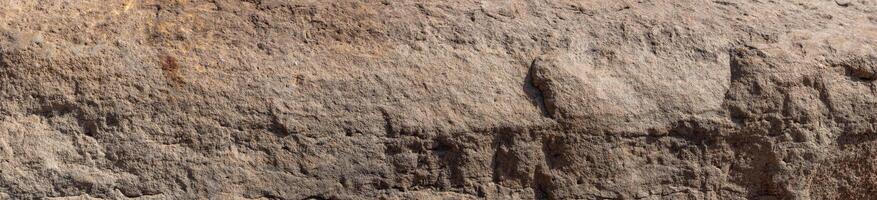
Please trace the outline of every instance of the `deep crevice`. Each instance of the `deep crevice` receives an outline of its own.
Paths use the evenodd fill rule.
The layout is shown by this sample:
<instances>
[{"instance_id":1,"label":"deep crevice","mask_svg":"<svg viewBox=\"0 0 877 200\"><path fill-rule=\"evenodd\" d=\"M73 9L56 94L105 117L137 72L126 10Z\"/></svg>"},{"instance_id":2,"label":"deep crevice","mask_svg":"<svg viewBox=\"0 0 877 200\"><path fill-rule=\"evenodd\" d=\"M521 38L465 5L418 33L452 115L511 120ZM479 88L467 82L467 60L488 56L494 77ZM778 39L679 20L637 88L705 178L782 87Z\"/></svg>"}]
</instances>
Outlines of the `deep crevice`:
<instances>
[{"instance_id":1,"label":"deep crevice","mask_svg":"<svg viewBox=\"0 0 877 200\"><path fill-rule=\"evenodd\" d=\"M877 69L874 68L877 67L877 57L873 56L864 56L860 57L856 57L831 64L834 66L843 68L850 79L854 81L867 82L872 82L877 80Z\"/></svg>"}]
</instances>

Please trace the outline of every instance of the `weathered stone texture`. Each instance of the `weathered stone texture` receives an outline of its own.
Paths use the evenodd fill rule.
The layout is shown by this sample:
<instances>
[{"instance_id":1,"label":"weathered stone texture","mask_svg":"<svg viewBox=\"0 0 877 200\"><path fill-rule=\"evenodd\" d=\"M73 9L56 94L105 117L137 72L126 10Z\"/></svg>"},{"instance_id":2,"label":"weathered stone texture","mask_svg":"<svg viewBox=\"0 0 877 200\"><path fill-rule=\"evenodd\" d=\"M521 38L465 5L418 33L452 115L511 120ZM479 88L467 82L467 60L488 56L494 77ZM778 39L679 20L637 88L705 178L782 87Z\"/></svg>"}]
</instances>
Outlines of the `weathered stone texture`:
<instances>
[{"instance_id":1,"label":"weathered stone texture","mask_svg":"<svg viewBox=\"0 0 877 200\"><path fill-rule=\"evenodd\" d=\"M17 199L512 199L870 199L877 193L877 4L870 0L593 0L583 1L491 0L487 1L349 0L0 0L0 198Z\"/></svg>"}]
</instances>

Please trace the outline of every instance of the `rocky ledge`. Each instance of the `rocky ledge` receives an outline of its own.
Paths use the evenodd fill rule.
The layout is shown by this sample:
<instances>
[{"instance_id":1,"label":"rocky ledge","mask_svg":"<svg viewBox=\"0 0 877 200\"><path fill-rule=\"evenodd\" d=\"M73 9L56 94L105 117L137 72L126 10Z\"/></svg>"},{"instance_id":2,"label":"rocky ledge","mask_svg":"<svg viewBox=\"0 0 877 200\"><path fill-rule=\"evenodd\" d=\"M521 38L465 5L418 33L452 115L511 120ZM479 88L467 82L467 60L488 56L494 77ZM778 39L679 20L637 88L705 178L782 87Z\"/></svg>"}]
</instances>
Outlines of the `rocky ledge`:
<instances>
[{"instance_id":1,"label":"rocky ledge","mask_svg":"<svg viewBox=\"0 0 877 200\"><path fill-rule=\"evenodd\" d=\"M0 199L657 199L869 199L877 190L877 2L869 0L619 0L559 1L285 0L0 0Z\"/></svg>"}]
</instances>

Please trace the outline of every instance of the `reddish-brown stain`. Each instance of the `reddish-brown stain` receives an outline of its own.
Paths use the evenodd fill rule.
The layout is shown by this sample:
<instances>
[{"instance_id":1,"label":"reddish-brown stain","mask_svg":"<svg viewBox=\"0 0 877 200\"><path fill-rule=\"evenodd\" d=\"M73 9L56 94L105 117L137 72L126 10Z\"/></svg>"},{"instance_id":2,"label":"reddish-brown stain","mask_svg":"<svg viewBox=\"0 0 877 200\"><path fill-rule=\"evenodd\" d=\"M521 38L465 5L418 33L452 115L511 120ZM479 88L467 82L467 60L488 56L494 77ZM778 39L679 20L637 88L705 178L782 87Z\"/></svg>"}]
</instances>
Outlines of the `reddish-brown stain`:
<instances>
[{"instance_id":1,"label":"reddish-brown stain","mask_svg":"<svg viewBox=\"0 0 877 200\"><path fill-rule=\"evenodd\" d=\"M161 55L160 62L161 68L166 78L174 83L181 83L183 79L179 76L179 72L180 66L176 58L170 55L166 54L162 56Z\"/></svg>"}]
</instances>

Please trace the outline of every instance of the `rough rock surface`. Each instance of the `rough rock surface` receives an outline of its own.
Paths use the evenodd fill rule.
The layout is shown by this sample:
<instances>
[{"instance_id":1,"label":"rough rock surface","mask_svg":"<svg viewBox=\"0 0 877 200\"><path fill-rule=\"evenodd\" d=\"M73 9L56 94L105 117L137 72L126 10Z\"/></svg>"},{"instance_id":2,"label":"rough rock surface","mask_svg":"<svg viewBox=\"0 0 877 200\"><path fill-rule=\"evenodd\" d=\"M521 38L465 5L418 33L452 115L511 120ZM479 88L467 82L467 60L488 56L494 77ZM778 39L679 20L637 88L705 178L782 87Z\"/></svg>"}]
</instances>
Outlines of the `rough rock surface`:
<instances>
[{"instance_id":1,"label":"rough rock surface","mask_svg":"<svg viewBox=\"0 0 877 200\"><path fill-rule=\"evenodd\" d=\"M0 0L0 198L24 199L476 199L868 199L877 191L877 2L870 0L557 0L427 1L423 0Z\"/></svg>"}]
</instances>

